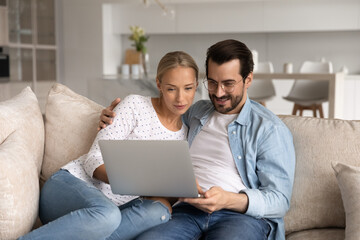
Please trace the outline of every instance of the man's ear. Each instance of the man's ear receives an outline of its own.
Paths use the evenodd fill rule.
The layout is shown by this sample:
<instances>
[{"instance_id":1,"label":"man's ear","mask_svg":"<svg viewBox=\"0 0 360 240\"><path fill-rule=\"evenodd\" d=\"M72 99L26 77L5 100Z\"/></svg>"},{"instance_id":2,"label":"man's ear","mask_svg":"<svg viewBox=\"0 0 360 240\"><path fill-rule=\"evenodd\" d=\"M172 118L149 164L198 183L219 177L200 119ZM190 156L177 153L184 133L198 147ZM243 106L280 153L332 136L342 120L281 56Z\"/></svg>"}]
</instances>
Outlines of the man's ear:
<instances>
[{"instance_id":1,"label":"man's ear","mask_svg":"<svg viewBox=\"0 0 360 240\"><path fill-rule=\"evenodd\" d=\"M246 89L250 87L252 83L253 79L253 72L250 72L246 79L245 80L245 87Z\"/></svg>"}]
</instances>

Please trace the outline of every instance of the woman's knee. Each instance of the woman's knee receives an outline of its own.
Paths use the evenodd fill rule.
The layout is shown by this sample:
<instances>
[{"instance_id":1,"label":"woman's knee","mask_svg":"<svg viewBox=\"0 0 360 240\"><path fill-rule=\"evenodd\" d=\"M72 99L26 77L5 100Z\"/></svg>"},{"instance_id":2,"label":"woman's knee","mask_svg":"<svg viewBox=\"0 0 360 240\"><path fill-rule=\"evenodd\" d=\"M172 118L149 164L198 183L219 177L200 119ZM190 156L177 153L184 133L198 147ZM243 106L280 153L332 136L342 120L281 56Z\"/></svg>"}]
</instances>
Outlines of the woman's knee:
<instances>
[{"instance_id":1,"label":"woman's knee","mask_svg":"<svg viewBox=\"0 0 360 240\"><path fill-rule=\"evenodd\" d=\"M170 220L171 214L167 205L166 206L163 202L159 201L148 200L144 199L143 202L142 207L146 209L146 215L145 217L150 219L156 223L161 224L159 223L164 223Z\"/></svg>"},{"instance_id":2,"label":"woman's knee","mask_svg":"<svg viewBox=\"0 0 360 240\"><path fill-rule=\"evenodd\" d=\"M79 210L70 214L85 214L80 219L86 219L86 226L82 226L85 228L86 232L91 233L94 237L98 236L98 238L105 236L109 236L117 229L121 222L121 214L119 209L114 203L113 206L100 204L100 205L91 207Z\"/></svg>"},{"instance_id":3,"label":"woman's knee","mask_svg":"<svg viewBox=\"0 0 360 240\"><path fill-rule=\"evenodd\" d=\"M103 225L107 227L113 231L118 227L120 223L122 218L121 213L119 209L116 205L111 202L108 204L101 205L90 208L89 207L90 215L92 218L96 220L96 224Z\"/></svg>"}]
</instances>

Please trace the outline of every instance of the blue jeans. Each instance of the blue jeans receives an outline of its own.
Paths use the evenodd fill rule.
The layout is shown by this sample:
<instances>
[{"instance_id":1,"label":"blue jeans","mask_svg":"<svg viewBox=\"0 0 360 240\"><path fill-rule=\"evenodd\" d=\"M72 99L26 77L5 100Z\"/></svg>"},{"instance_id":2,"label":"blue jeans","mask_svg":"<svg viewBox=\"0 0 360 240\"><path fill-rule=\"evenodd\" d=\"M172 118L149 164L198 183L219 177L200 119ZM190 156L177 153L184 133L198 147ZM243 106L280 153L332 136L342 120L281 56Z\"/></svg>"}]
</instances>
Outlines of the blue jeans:
<instances>
[{"instance_id":1,"label":"blue jeans","mask_svg":"<svg viewBox=\"0 0 360 240\"><path fill-rule=\"evenodd\" d=\"M41 191L39 216L44 225L18 239L23 240L31 239L35 240L46 239L70 239L74 240L81 239L93 240L108 239L130 239L135 237L140 233L159 224L167 222L170 218L170 214L168 208L160 202L138 198L130 202L118 207L97 188L75 177L66 170L59 170L46 182Z\"/></svg>"},{"instance_id":2,"label":"blue jeans","mask_svg":"<svg viewBox=\"0 0 360 240\"><path fill-rule=\"evenodd\" d=\"M267 239L267 236L270 231L270 225L263 219L256 219L250 216L229 210L222 210L214 212L211 215L185 203L181 203L178 205L173 207L172 219L166 223L155 227L139 235L136 239L141 240L155 239L160 240L180 240L207 239L205 240L220 239L232 240L239 239L250 240L254 239L259 240Z\"/></svg>"}]
</instances>

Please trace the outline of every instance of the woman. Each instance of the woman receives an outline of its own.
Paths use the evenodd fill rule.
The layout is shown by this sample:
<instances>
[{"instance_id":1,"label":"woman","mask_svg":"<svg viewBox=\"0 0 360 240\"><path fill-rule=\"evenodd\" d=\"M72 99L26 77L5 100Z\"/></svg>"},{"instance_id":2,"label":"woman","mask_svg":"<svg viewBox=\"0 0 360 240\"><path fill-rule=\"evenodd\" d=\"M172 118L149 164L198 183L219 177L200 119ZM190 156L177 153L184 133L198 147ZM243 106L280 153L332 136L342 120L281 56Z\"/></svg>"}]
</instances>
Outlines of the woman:
<instances>
[{"instance_id":1,"label":"woman","mask_svg":"<svg viewBox=\"0 0 360 240\"><path fill-rule=\"evenodd\" d=\"M111 192L107 176L98 144L99 139L127 139L134 140L138 139L165 140L186 140L187 129L181 120L181 116L191 106L198 83L198 68L192 57L185 53L180 51L167 53L159 62L156 80L160 94L160 98L153 98L136 95L131 95L125 98L114 110L116 114L112 124L98 133L91 148L89 153L65 165L48 180L42 189L40 199L40 217L44 225L19 239L129 239L133 238L143 231L169 220L172 209L167 199L158 197L142 198L131 196L116 195Z\"/></svg>"}]
</instances>

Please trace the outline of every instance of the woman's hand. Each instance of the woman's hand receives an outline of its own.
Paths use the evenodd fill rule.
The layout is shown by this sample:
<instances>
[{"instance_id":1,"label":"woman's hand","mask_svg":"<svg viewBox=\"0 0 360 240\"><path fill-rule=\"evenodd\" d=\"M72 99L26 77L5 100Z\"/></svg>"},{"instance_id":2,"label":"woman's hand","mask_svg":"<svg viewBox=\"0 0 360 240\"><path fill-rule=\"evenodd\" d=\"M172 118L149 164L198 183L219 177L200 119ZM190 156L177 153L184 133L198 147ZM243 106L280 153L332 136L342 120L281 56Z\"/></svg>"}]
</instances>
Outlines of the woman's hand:
<instances>
[{"instance_id":1,"label":"woman's hand","mask_svg":"<svg viewBox=\"0 0 360 240\"><path fill-rule=\"evenodd\" d=\"M105 167L105 165L103 164L101 165L97 168L95 170L93 174L93 178L95 178L99 180L109 184L109 182Z\"/></svg>"},{"instance_id":2,"label":"woman's hand","mask_svg":"<svg viewBox=\"0 0 360 240\"><path fill-rule=\"evenodd\" d=\"M105 128L112 123L112 120L115 116L116 115L114 111L113 113L114 108L118 105L117 104L121 102L121 100L120 98L116 98L111 104L111 105L106 108L102 110L100 117L100 119L97 130L99 131L104 128Z\"/></svg>"}]
</instances>

